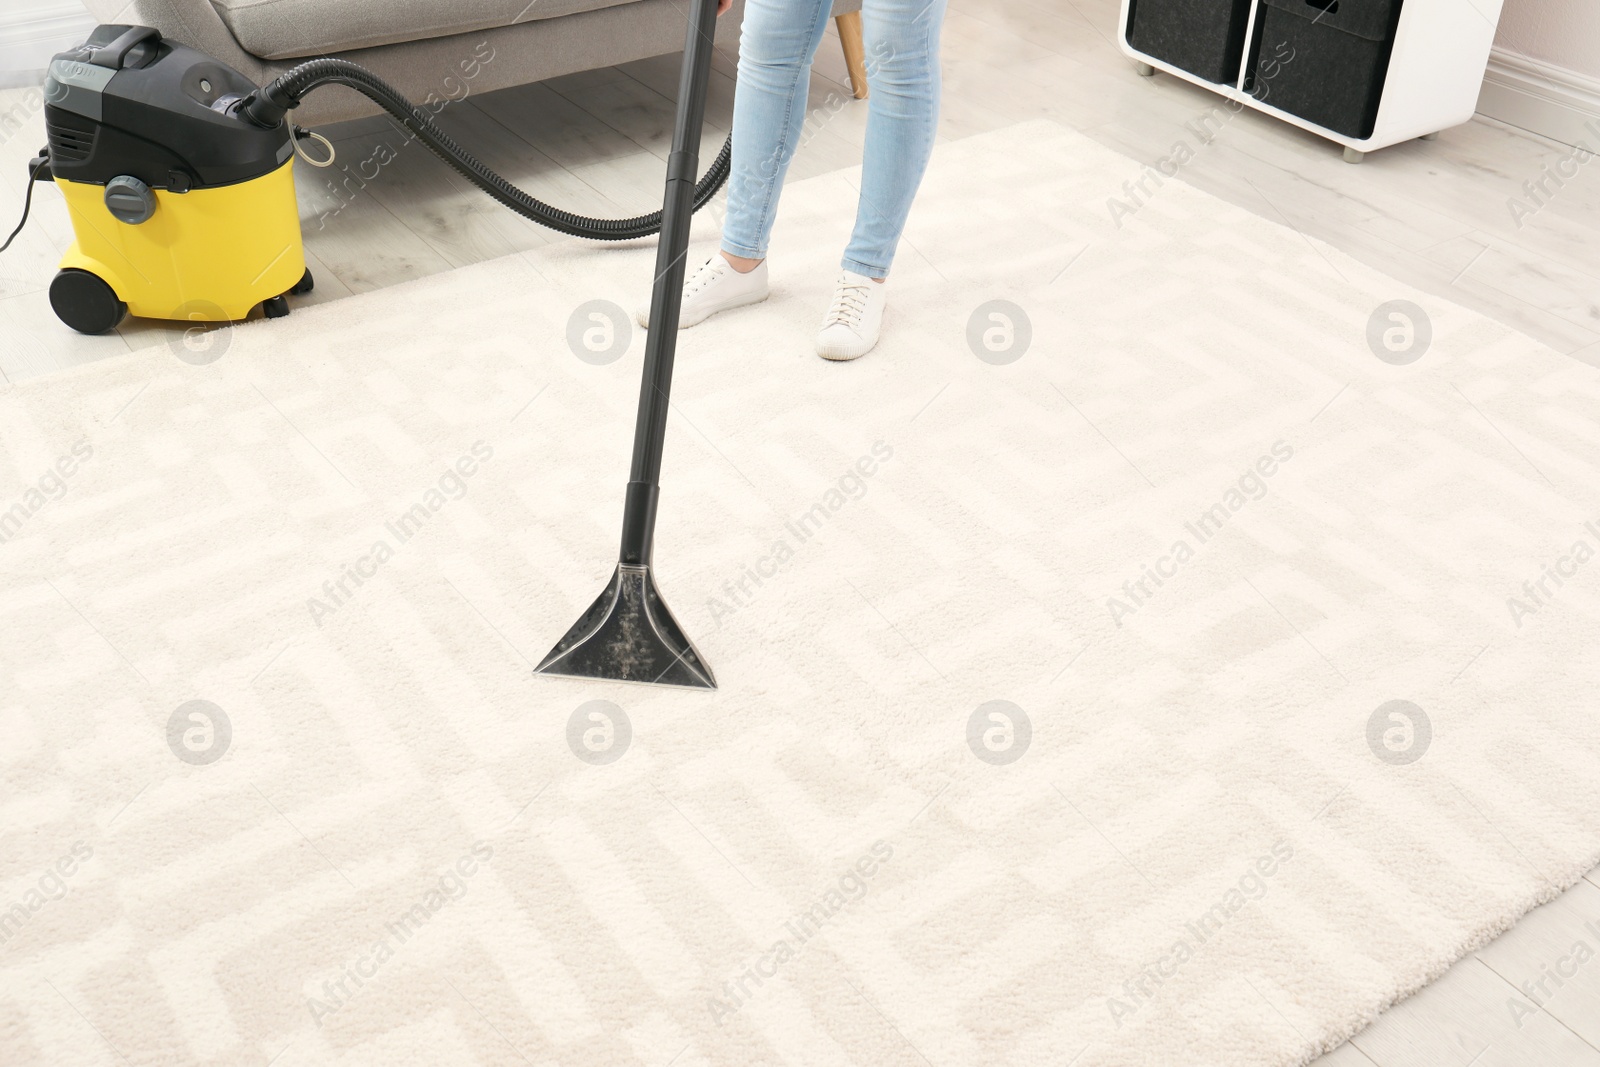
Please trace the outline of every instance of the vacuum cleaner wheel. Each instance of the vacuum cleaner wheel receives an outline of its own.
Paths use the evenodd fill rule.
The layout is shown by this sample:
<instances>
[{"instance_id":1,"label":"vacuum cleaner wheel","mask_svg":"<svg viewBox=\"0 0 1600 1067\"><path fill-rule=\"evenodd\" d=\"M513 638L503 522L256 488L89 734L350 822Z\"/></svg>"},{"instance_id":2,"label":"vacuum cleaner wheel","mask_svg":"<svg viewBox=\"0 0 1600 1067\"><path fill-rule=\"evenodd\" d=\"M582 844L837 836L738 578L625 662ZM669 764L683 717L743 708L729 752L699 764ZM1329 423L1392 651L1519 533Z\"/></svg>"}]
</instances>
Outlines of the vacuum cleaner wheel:
<instances>
[{"instance_id":1,"label":"vacuum cleaner wheel","mask_svg":"<svg viewBox=\"0 0 1600 1067\"><path fill-rule=\"evenodd\" d=\"M314 278L309 268L304 273L301 279L288 291L288 295L293 295L297 296L306 294L312 292L314 288Z\"/></svg>"},{"instance_id":2,"label":"vacuum cleaner wheel","mask_svg":"<svg viewBox=\"0 0 1600 1067\"><path fill-rule=\"evenodd\" d=\"M86 334L101 334L114 329L127 314L127 305L119 299L112 287L103 279L89 271L69 267L58 272L51 284L49 291L50 302L59 319L74 330Z\"/></svg>"}]
</instances>

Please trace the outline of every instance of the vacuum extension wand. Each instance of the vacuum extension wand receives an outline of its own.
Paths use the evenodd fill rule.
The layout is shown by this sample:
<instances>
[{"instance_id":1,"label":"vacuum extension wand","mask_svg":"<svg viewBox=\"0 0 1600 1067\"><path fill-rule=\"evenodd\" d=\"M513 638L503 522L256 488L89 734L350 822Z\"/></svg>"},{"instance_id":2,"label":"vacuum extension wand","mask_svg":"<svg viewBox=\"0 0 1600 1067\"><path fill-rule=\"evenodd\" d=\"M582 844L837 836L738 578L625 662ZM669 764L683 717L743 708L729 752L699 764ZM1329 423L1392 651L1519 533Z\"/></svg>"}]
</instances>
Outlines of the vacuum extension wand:
<instances>
[{"instance_id":1,"label":"vacuum extension wand","mask_svg":"<svg viewBox=\"0 0 1600 1067\"><path fill-rule=\"evenodd\" d=\"M678 109L668 166L630 479L626 491L619 563L606 589L539 665L535 672L708 689L716 688L712 673L657 592L651 567L661 465L692 215L696 196L695 178L715 27L717 0L693 0L678 96Z\"/></svg>"},{"instance_id":2,"label":"vacuum extension wand","mask_svg":"<svg viewBox=\"0 0 1600 1067\"><path fill-rule=\"evenodd\" d=\"M651 235L661 230L662 212L624 219L601 219L582 216L548 205L520 190L456 144L426 113L409 102L399 91L365 68L343 59L323 57L297 65L267 85L243 98L236 106L240 115L258 127L275 130L310 91L326 84L341 84L363 93L409 129L433 153L501 204L541 225L572 235L599 240L623 240ZM731 136L702 181L694 188L693 207L696 211L716 194L728 177L731 155Z\"/></svg>"}]
</instances>

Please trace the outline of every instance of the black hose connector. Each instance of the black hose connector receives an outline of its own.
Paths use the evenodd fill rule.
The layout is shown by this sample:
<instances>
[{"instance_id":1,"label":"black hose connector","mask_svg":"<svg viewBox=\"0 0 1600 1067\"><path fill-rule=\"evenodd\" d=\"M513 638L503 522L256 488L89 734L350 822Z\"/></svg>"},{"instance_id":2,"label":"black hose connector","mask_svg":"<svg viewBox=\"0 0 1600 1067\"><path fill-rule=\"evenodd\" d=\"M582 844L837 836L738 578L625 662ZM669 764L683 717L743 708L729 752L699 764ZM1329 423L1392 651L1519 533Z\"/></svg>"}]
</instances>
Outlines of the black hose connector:
<instances>
[{"instance_id":1,"label":"black hose connector","mask_svg":"<svg viewBox=\"0 0 1600 1067\"><path fill-rule=\"evenodd\" d=\"M301 63L243 100L238 112L249 121L265 128L276 128L307 93L326 84L341 84L362 93L399 121L438 157L503 205L537 223L565 234L597 240L626 240L653 235L661 230L662 211L625 219L602 219L583 216L548 205L515 187L455 143L426 113L409 102L399 91L365 68L346 60L326 57ZM693 200L695 211L711 200L727 180L731 166L731 135L705 175L696 185Z\"/></svg>"},{"instance_id":2,"label":"black hose connector","mask_svg":"<svg viewBox=\"0 0 1600 1067\"><path fill-rule=\"evenodd\" d=\"M281 78L247 97L240 106L240 113L252 123L265 129L274 129L282 123L287 112L298 105L299 98L290 97L284 92Z\"/></svg>"}]
</instances>

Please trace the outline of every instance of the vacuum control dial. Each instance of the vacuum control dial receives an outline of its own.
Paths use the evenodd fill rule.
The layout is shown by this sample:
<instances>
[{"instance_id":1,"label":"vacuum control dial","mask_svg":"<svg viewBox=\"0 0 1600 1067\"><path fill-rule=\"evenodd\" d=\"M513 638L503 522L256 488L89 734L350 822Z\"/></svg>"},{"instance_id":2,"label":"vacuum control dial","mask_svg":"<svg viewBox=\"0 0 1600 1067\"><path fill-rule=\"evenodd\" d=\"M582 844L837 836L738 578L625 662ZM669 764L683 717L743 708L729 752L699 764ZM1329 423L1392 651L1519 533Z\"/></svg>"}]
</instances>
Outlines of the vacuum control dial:
<instances>
[{"instance_id":1,"label":"vacuum control dial","mask_svg":"<svg viewBox=\"0 0 1600 1067\"><path fill-rule=\"evenodd\" d=\"M109 212L120 221L132 225L139 225L153 216L157 205L155 194L149 186L138 178L127 175L121 175L111 179L105 186L104 201Z\"/></svg>"}]
</instances>

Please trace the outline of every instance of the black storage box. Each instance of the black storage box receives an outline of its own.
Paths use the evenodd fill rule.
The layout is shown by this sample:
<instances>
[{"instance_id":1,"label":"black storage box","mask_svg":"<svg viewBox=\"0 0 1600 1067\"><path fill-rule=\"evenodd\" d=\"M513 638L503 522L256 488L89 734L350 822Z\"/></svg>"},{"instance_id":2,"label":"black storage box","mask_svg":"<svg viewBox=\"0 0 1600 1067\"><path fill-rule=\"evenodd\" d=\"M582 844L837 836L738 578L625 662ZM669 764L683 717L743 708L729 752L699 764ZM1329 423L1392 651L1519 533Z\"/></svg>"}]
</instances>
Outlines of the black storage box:
<instances>
[{"instance_id":1,"label":"black storage box","mask_svg":"<svg viewBox=\"0 0 1600 1067\"><path fill-rule=\"evenodd\" d=\"M1251 0L1134 0L1130 7L1127 41L1133 48L1214 83L1237 85Z\"/></svg>"},{"instance_id":2,"label":"black storage box","mask_svg":"<svg viewBox=\"0 0 1600 1067\"><path fill-rule=\"evenodd\" d=\"M1257 98L1284 111L1350 137L1365 139L1374 130L1402 0L1261 0L1259 24L1253 42L1248 91Z\"/></svg>"}]
</instances>

